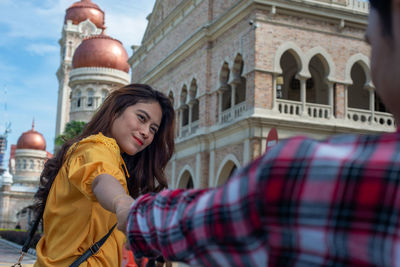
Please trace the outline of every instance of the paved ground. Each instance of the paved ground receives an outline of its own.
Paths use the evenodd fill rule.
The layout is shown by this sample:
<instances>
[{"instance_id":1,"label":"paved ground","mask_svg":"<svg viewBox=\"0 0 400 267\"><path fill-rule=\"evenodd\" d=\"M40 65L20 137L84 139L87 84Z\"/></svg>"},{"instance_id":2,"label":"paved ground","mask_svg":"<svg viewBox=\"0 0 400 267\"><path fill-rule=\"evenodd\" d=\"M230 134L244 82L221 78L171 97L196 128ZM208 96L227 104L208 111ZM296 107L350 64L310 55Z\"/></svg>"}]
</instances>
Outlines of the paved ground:
<instances>
[{"instance_id":1,"label":"paved ground","mask_svg":"<svg viewBox=\"0 0 400 267\"><path fill-rule=\"evenodd\" d=\"M16 245L9 242L5 240L0 238L0 267L5 267L5 266L9 267L14 264L15 264L18 259L19 259L21 248L21 246ZM28 254L24 256L22 263L22 267L32 267L34 262L35 262L36 258L35 256Z\"/></svg>"}]
</instances>

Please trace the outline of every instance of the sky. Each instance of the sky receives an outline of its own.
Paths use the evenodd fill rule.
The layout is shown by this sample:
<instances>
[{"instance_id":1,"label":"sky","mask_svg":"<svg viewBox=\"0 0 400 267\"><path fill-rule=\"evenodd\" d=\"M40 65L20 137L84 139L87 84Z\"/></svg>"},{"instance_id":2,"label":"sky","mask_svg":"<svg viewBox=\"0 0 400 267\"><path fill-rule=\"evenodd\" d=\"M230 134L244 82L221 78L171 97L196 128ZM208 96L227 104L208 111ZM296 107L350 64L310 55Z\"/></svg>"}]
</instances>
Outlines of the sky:
<instances>
[{"instance_id":1,"label":"sky","mask_svg":"<svg viewBox=\"0 0 400 267\"><path fill-rule=\"evenodd\" d=\"M47 145L46 150L53 153L54 146L58 83L56 73L60 63L60 48L58 42L60 38L66 9L79 0L0 0L0 134L4 134L6 122L11 122L11 131L8 135L8 144L3 167L7 168L11 144L16 144L22 133L31 129L33 118L35 122L35 129L44 135ZM147 17L152 11L155 0L93 0L105 13L106 34L121 41L130 56L132 55L131 45L140 45L147 25Z\"/></svg>"}]
</instances>

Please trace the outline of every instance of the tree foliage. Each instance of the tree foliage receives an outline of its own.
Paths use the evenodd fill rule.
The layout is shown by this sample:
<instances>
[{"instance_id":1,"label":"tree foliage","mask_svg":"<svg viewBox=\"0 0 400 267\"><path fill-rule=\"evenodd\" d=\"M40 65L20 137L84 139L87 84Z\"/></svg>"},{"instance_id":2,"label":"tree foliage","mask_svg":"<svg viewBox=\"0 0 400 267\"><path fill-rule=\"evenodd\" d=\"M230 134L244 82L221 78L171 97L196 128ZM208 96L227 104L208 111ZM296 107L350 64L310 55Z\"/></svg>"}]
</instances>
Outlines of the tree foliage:
<instances>
[{"instance_id":1,"label":"tree foliage","mask_svg":"<svg viewBox=\"0 0 400 267\"><path fill-rule=\"evenodd\" d=\"M81 121L71 121L67 123L63 134L57 136L55 140L55 144L58 146L62 146L66 141L71 139L77 136L82 133L84 126L85 128L86 123Z\"/></svg>"}]
</instances>

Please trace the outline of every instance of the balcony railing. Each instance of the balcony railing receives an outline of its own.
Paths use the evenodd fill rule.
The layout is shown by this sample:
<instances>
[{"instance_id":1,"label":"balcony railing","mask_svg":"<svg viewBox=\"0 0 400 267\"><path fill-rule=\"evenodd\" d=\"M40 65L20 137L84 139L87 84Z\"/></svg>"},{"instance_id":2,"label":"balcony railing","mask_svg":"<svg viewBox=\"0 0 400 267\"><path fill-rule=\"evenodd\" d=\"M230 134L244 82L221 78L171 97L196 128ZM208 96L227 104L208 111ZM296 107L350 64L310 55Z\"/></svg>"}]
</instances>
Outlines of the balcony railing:
<instances>
[{"instance_id":1,"label":"balcony railing","mask_svg":"<svg viewBox=\"0 0 400 267\"><path fill-rule=\"evenodd\" d=\"M194 134L197 130L199 127L199 120L197 120L191 123L191 134Z\"/></svg>"},{"instance_id":2,"label":"balcony railing","mask_svg":"<svg viewBox=\"0 0 400 267\"><path fill-rule=\"evenodd\" d=\"M392 115L388 113L380 112L375 112L373 113L369 110L350 108L348 108L347 113L347 118L355 123L364 124L372 124L384 126L389 127L394 127L394 119Z\"/></svg>"},{"instance_id":3,"label":"balcony railing","mask_svg":"<svg viewBox=\"0 0 400 267\"><path fill-rule=\"evenodd\" d=\"M369 3L368 1L356 0L346 0L346 5L347 7L357 11L365 12L369 12Z\"/></svg>"},{"instance_id":4,"label":"balcony railing","mask_svg":"<svg viewBox=\"0 0 400 267\"><path fill-rule=\"evenodd\" d=\"M318 104L312 103L306 103L306 107L307 111L309 117L316 118L324 119L328 119L331 117L332 113L332 107L327 105Z\"/></svg>"},{"instance_id":5,"label":"balcony railing","mask_svg":"<svg viewBox=\"0 0 400 267\"><path fill-rule=\"evenodd\" d=\"M302 104L301 102L282 99L278 99L276 100L278 107L278 111L282 114L294 116L301 116L301 115L319 119L330 119L332 114L332 107L327 105L311 103L306 103L306 114L302 114Z\"/></svg>"},{"instance_id":6,"label":"balcony railing","mask_svg":"<svg viewBox=\"0 0 400 267\"><path fill-rule=\"evenodd\" d=\"M185 137L195 133L199 127L199 120L195 120L197 121L191 122L190 127L189 124L182 126L181 131L181 137Z\"/></svg>"},{"instance_id":7,"label":"balcony railing","mask_svg":"<svg viewBox=\"0 0 400 267\"><path fill-rule=\"evenodd\" d=\"M302 113L302 106L301 102L288 100L278 99L276 101L278 106L278 110L281 114L292 115L296 115L300 116Z\"/></svg>"},{"instance_id":8,"label":"balcony railing","mask_svg":"<svg viewBox=\"0 0 400 267\"><path fill-rule=\"evenodd\" d=\"M394 119L392 115L387 113L379 112L375 112L374 115L374 122L381 125L385 125L390 127L394 126Z\"/></svg>"},{"instance_id":9,"label":"balcony railing","mask_svg":"<svg viewBox=\"0 0 400 267\"><path fill-rule=\"evenodd\" d=\"M286 115L293 116L306 116L317 119L325 119L330 120L333 116L333 109L331 106L319 104L309 103L305 103L306 113L302 115L302 104L301 102L282 99L277 99L276 102L279 113ZM347 119L355 123L367 125L378 125L387 127L392 128L394 127L394 119L392 115L388 113L380 112L375 112L373 113L369 110L351 108L347 108Z\"/></svg>"},{"instance_id":10,"label":"balcony railing","mask_svg":"<svg viewBox=\"0 0 400 267\"><path fill-rule=\"evenodd\" d=\"M182 126L181 131L181 137L185 137L188 136L189 132L189 125L184 125L186 126Z\"/></svg>"},{"instance_id":11,"label":"balcony railing","mask_svg":"<svg viewBox=\"0 0 400 267\"><path fill-rule=\"evenodd\" d=\"M234 117L237 118L242 116L242 115L246 110L246 102L241 102L243 103L240 103L234 106Z\"/></svg>"},{"instance_id":12,"label":"balcony railing","mask_svg":"<svg viewBox=\"0 0 400 267\"><path fill-rule=\"evenodd\" d=\"M234 106L232 110L232 108L226 110L221 113L221 123L225 123L242 116L243 114L246 110L246 102L242 102Z\"/></svg>"},{"instance_id":13,"label":"balcony railing","mask_svg":"<svg viewBox=\"0 0 400 267\"><path fill-rule=\"evenodd\" d=\"M221 114L221 123L225 123L231 120L232 115L231 113L231 109L228 109L224 111Z\"/></svg>"}]
</instances>

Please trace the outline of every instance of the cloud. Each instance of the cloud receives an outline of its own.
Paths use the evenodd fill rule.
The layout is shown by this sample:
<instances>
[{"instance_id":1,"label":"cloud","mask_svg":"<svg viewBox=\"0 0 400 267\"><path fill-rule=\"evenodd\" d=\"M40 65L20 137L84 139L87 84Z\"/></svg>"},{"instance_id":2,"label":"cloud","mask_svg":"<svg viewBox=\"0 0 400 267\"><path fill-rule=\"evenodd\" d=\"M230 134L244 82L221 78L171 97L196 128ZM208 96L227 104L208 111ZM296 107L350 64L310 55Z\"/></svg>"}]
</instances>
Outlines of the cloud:
<instances>
[{"instance_id":1,"label":"cloud","mask_svg":"<svg viewBox=\"0 0 400 267\"><path fill-rule=\"evenodd\" d=\"M120 14L115 14L111 13L109 16L107 34L112 35L111 37L115 38L122 42L125 48L127 49L128 53L131 52L130 46L140 44L144 33L146 28L147 22L140 18L132 18L131 16ZM125 27L121 27L122 24Z\"/></svg>"},{"instance_id":2,"label":"cloud","mask_svg":"<svg viewBox=\"0 0 400 267\"><path fill-rule=\"evenodd\" d=\"M37 39L42 38L55 38L60 35L64 15L66 7L71 3L66 0L60 0L58 1L0 1L0 24L2 24L3 41L10 40L13 38ZM53 26L55 25L60 25L57 27Z\"/></svg>"},{"instance_id":3,"label":"cloud","mask_svg":"<svg viewBox=\"0 0 400 267\"><path fill-rule=\"evenodd\" d=\"M155 2L155 0L141 0L126 2L128 1L113 1L113 2L102 0L95 1L105 13L105 22L107 29L106 31L108 35L121 41L129 55L131 52L131 46L140 44L148 22L147 22L146 18L151 12Z\"/></svg>"},{"instance_id":4,"label":"cloud","mask_svg":"<svg viewBox=\"0 0 400 267\"><path fill-rule=\"evenodd\" d=\"M26 48L27 51L31 52L40 56L51 54L53 54L57 52L59 52L59 50L58 46L44 43L36 43L34 44L29 44ZM52 55L55 56L57 55Z\"/></svg>"}]
</instances>

